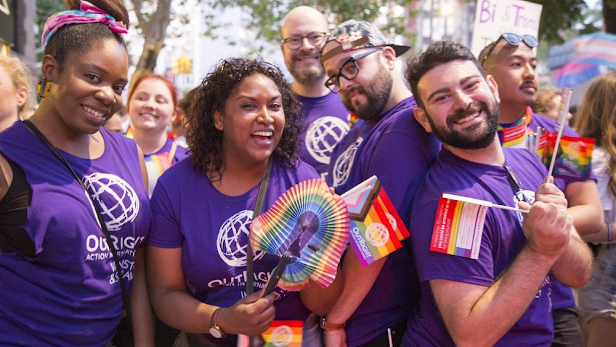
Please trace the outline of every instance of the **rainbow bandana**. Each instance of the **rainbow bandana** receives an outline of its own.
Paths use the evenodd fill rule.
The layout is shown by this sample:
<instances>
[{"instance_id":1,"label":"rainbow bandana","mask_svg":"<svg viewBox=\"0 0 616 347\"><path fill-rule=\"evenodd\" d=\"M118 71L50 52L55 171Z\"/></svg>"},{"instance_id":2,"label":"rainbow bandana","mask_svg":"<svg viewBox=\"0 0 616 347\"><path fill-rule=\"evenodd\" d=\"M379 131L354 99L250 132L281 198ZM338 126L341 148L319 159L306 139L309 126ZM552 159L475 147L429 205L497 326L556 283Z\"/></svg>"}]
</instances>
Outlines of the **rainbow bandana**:
<instances>
[{"instance_id":1,"label":"rainbow bandana","mask_svg":"<svg viewBox=\"0 0 616 347\"><path fill-rule=\"evenodd\" d=\"M510 126L504 127L500 124L498 126L498 133L503 147L517 147L526 148L527 135L532 132L528 129L528 125L532 120L532 111L530 107L527 107L524 116Z\"/></svg>"},{"instance_id":2,"label":"rainbow bandana","mask_svg":"<svg viewBox=\"0 0 616 347\"><path fill-rule=\"evenodd\" d=\"M65 25L71 24L104 23L108 25L112 31L122 34L128 32L128 31L122 22L119 22L113 17L94 5L86 1L81 1L80 10L71 10L59 12L48 18L45 24L41 40L44 49L52 36L56 33L58 29Z\"/></svg>"}]
</instances>

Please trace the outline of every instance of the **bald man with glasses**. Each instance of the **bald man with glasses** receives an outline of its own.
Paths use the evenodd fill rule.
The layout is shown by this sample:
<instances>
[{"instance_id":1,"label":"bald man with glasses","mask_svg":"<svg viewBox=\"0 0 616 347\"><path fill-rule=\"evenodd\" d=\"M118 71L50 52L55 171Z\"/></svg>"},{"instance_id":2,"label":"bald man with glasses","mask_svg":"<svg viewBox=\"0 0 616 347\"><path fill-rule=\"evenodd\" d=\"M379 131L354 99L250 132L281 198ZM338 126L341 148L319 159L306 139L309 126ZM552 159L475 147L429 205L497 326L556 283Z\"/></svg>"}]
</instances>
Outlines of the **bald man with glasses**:
<instances>
[{"instance_id":1,"label":"bald man with glasses","mask_svg":"<svg viewBox=\"0 0 616 347\"><path fill-rule=\"evenodd\" d=\"M292 89L304 106L304 115L306 119L306 127L301 134L300 160L312 165L324 180L328 172L331 155L336 145L349 131L350 113L344 106L339 97L324 86L326 75L319 59L319 54L329 33L328 24L323 15L315 9L307 6L300 6L291 10L285 17L281 26L281 42L280 47L283 54L286 66L293 77Z\"/></svg>"}]
</instances>

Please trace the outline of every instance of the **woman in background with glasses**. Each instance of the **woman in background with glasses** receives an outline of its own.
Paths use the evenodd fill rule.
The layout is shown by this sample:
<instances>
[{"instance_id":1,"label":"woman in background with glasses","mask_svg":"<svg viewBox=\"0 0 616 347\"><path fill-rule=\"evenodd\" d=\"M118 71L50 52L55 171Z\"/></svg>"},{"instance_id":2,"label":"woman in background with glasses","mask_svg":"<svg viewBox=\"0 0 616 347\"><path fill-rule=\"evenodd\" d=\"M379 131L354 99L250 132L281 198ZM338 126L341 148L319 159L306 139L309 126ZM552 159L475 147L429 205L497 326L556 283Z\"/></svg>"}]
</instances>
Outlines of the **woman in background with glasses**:
<instances>
[{"instance_id":1,"label":"woman in background with glasses","mask_svg":"<svg viewBox=\"0 0 616 347\"><path fill-rule=\"evenodd\" d=\"M320 346L319 335L314 313L325 314L338 296L343 283L338 279L325 290L313 282L299 293L280 290L264 297L262 290L279 258L259 251L254 252L254 273L246 274L246 249L249 229L262 179L271 158L272 166L262 211L266 211L280 195L295 184L318 176L312 167L298 161L296 152L303 118L301 106L278 68L259 59L235 58L223 61L206 77L194 93L187 114L190 130L188 143L192 156L170 168L159 180L152 197L154 226L148 248L148 283L153 306L158 317L169 325L187 332L191 346L236 346L236 334L258 335L264 332L275 319L301 321L303 325L303 346ZM247 276L254 277L255 294L245 295Z\"/></svg>"},{"instance_id":2,"label":"woman in background with glasses","mask_svg":"<svg viewBox=\"0 0 616 347\"><path fill-rule=\"evenodd\" d=\"M596 233L583 236L585 241L598 244L597 254L594 260L592 275L588 283L579 290L579 307L587 326L587 346L599 347L606 346L613 346L616 339L616 250L614 235L614 225L616 221L616 90L616 71L610 71L594 80L588 89L582 104L575 119L575 126L580 136L594 138L596 142L592 155L592 169L596 177L604 212L605 220L601 229Z\"/></svg>"}]
</instances>

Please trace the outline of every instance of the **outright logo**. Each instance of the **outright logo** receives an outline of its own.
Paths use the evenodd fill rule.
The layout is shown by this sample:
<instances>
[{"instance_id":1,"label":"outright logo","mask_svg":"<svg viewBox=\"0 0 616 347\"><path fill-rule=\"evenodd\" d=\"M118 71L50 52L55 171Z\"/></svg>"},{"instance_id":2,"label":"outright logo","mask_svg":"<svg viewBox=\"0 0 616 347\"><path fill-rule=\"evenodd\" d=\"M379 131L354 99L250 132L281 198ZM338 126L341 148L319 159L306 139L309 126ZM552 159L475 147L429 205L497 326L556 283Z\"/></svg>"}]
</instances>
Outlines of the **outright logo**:
<instances>
[{"instance_id":1,"label":"outright logo","mask_svg":"<svg viewBox=\"0 0 616 347\"><path fill-rule=\"evenodd\" d=\"M329 164L331 155L335 147L338 143L349 131L349 127L347 123L338 118L329 116L317 119L307 128L305 140L307 150L316 161L323 164Z\"/></svg>"},{"instance_id":2,"label":"outright logo","mask_svg":"<svg viewBox=\"0 0 616 347\"><path fill-rule=\"evenodd\" d=\"M225 221L221 227L217 239L217 249L220 257L224 262L230 266L239 267L246 267L247 254L246 250L248 241L249 229L253 214L253 211L245 210L237 213ZM253 255L253 260L257 260L262 258L266 253L259 251L255 251Z\"/></svg>"},{"instance_id":3,"label":"outright logo","mask_svg":"<svg viewBox=\"0 0 616 347\"><path fill-rule=\"evenodd\" d=\"M353 165L355 156L357 151L359 147L363 141L363 137L359 137L356 141L349 146L337 159L333 169L333 185L338 186L346 183L350 174L351 169Z\"/></svg>"},{"instance_id":4,"label":"outright logo","mask_svg":"<svg viewBox=\"0 0 616 347\"><path fill-rule=\"evenodd\" d=\"M116 175L104 173L95 173L84 178L84 184L89 191L93 198L97 202L106 224L109 231L116 231L121 229L123 225L134 221L139 211L139 200L133 188L124 180Z\"/></svg>"}]
</instances>

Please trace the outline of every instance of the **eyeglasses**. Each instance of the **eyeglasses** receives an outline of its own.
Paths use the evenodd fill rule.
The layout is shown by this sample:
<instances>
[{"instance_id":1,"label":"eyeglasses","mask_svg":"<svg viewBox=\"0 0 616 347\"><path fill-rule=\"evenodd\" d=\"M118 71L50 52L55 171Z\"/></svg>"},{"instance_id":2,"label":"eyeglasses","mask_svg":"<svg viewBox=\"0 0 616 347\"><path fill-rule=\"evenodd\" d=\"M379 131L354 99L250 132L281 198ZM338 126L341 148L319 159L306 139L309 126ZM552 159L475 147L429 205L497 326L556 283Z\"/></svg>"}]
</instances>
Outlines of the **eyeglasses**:
<instances>
[{"instance_id":1,"label":"eyeglasses","mask_svg":"<svg viewBox=\"0 0 616 347\"><path fill-rule=\"evenodd\" d=\"M493 42L491 47L487 53L482 60L481 65L483 68L484 63L494 50L497 45L503 38L509 45L518 47L522 41L529 47L534 48L538 46L538 41L536 37L529 35L519 35L512 33L504 33L494 42Z\"/></svg>"},{"instance_id":2,"label":"eyeglasses","mask_svg":"<svg viewBox=\"0 0 616 347\"><path fill-rule=\"evenodd\" d=\"M333 75L325 82L325 86L333 92L338 94L340 85L340 77L344 77L348 81L352 80L358 75L359 71L359 67L357 63L358 60L378 51L382 49L374 49L350 58L342 65L337 74Z\"/></svg>"},{"instance_id":3,"label":"eyeglasses","mask_svg":"<svg viewBox=\"0 0 616 347\"><path fill-rule=\"evenodd\" d=\"M286 45L289 49L294 50L298 49L302 46L304 38L307 38L309 43L313 46L319 47L324 41L328 34L324 32L317 32L315 33L311 33L305 36L293 36L282 40L282 43Z\"/></svg>"}]
</instances>

